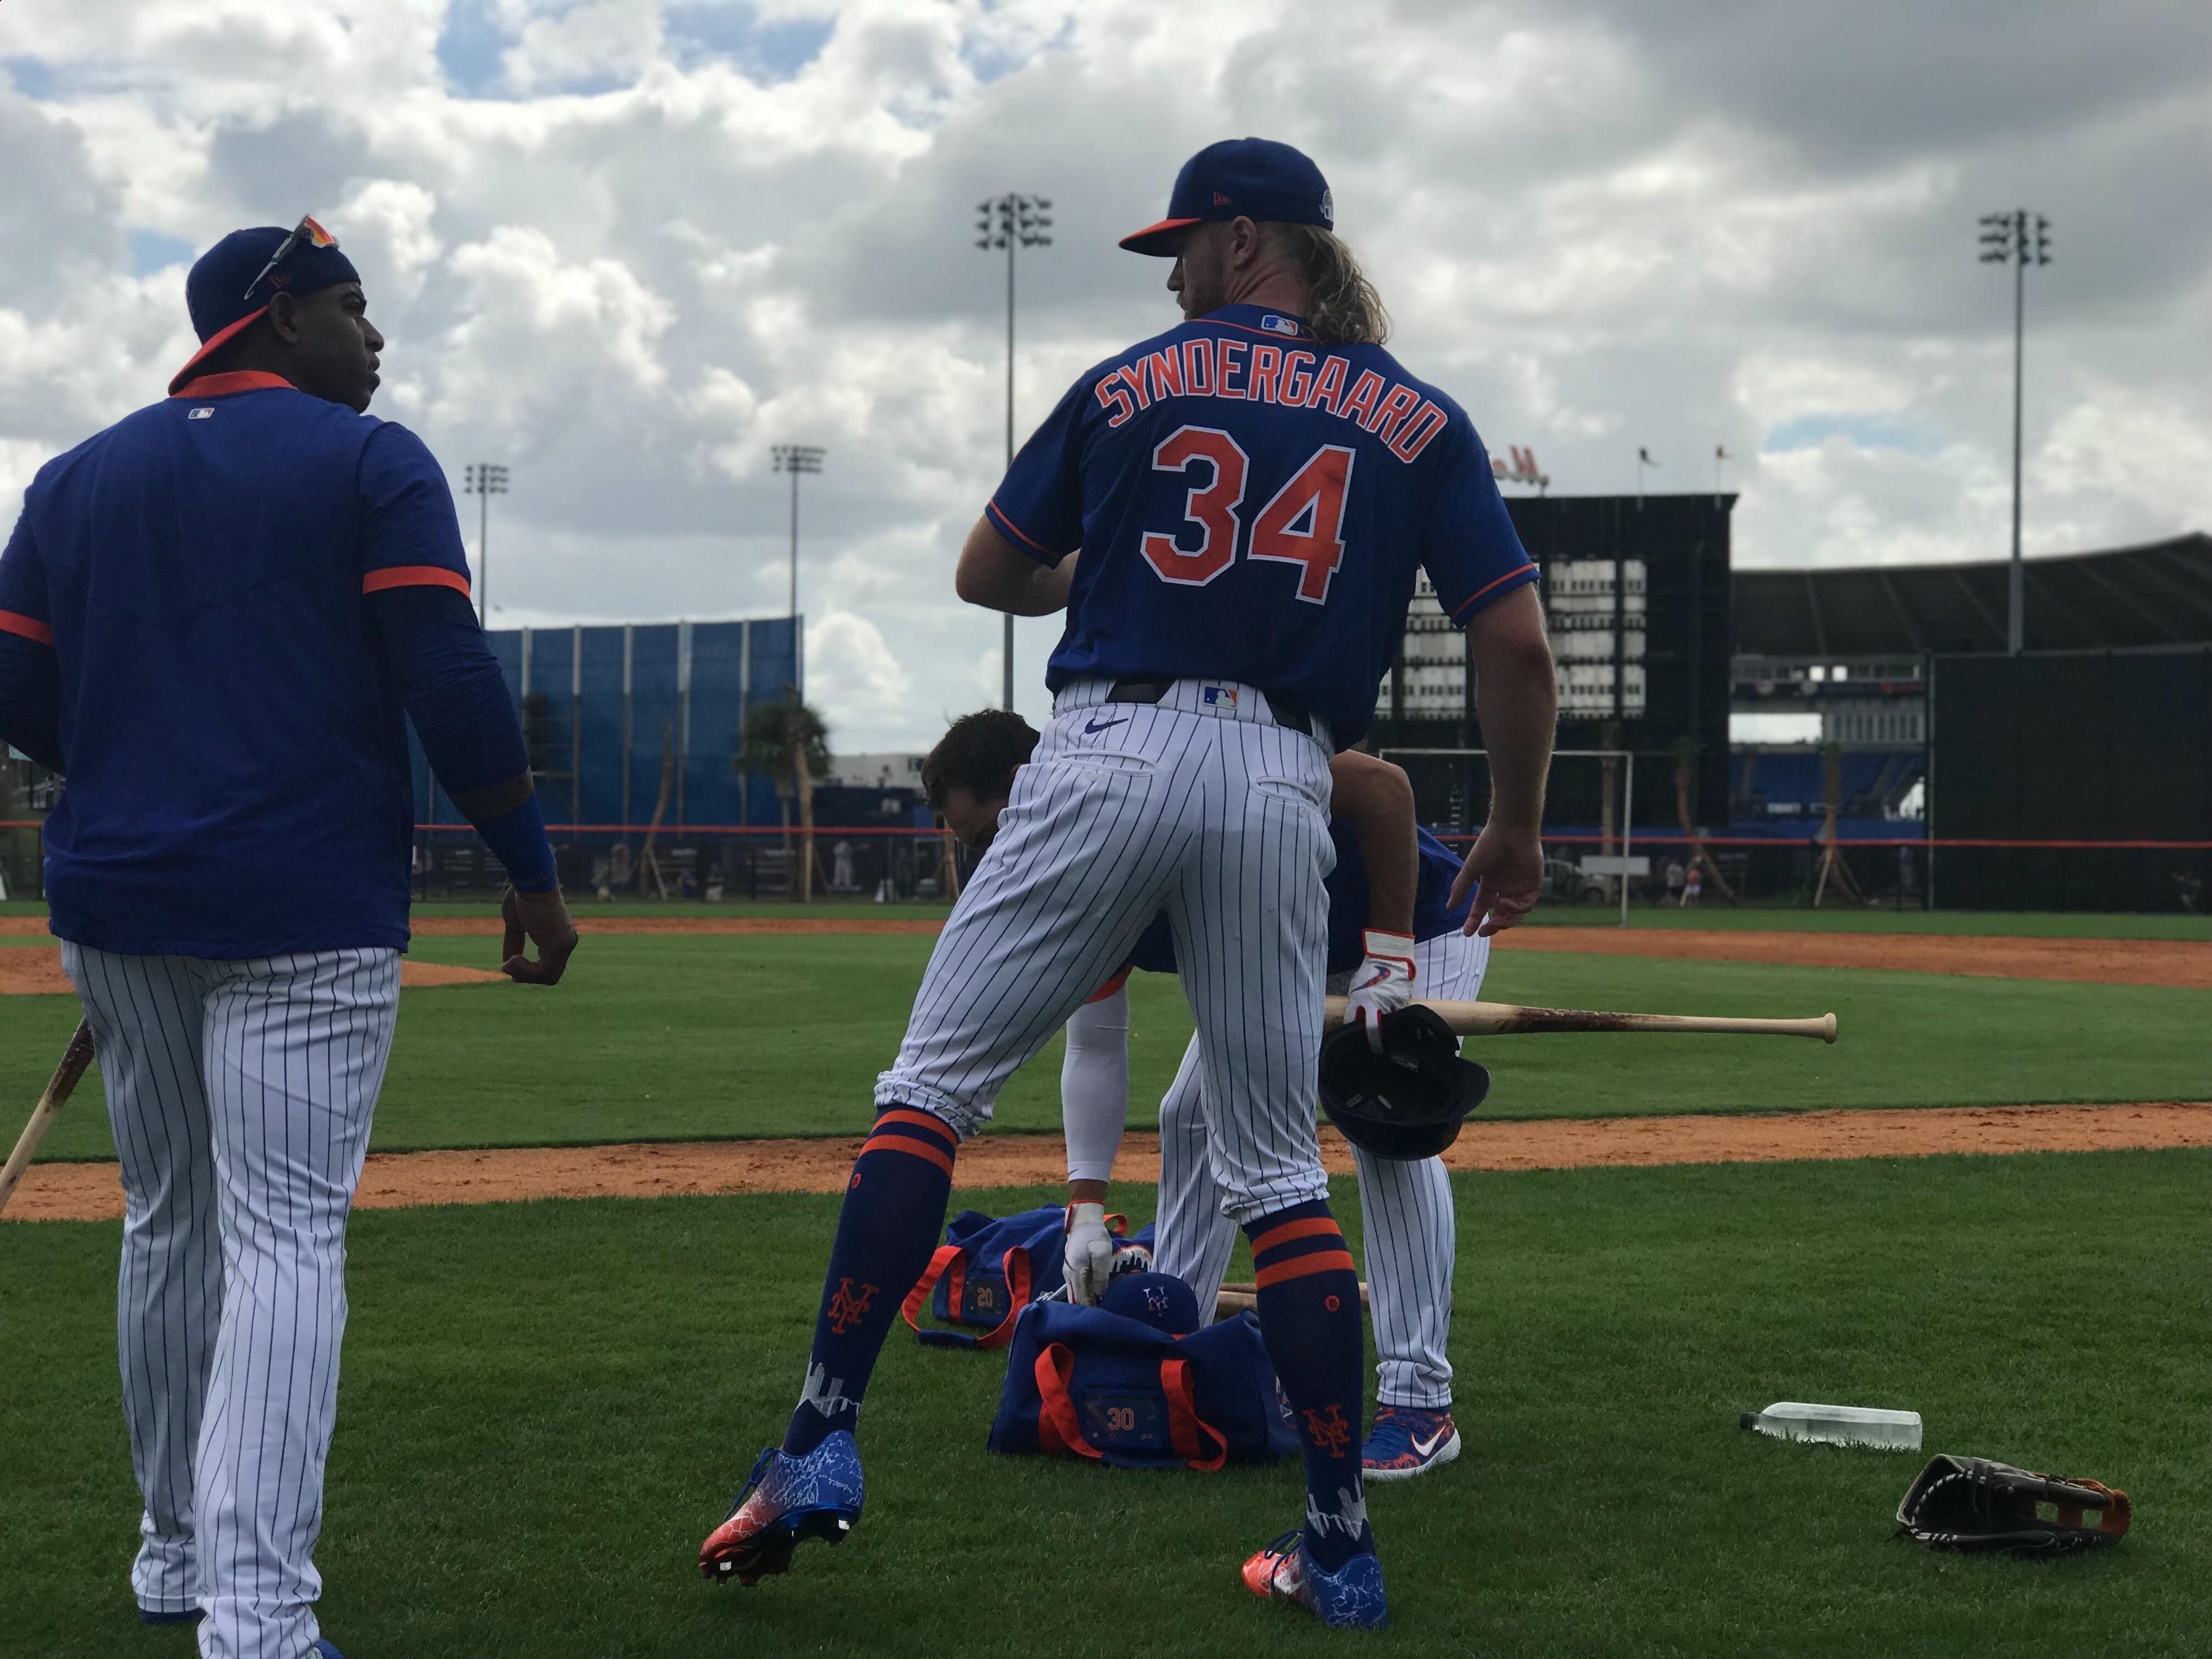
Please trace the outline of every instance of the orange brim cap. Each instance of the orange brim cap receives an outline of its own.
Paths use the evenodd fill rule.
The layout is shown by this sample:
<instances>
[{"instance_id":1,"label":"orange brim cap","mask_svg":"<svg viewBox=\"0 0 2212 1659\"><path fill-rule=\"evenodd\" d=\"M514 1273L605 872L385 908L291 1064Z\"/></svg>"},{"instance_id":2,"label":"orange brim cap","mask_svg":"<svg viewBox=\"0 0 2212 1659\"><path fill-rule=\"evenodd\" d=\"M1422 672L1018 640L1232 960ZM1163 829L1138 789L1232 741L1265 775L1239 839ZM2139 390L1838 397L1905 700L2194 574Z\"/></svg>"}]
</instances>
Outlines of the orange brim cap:
<instances>
[{"instance_id":1,"label":"orange brim cap","mask_svg":"<svg viewBox=\"0 0 2212 1659\"><path fill-rule=\"evenodd\" d=\"M180 387L194 377L200 365L212 355L266 313L268 307L265 304L227 325L208 338L169 381L167 390L173 397Z\"/></svg>"},{"instance_id":2,"label":"orange brim cap","mask_svg":"<svg viewBox=\"0 0 2212 1659\"><path fill-rule=\"evenodd\" d=\"M1176 252L1176 233L1203 222L1199 217L1166 218L1121 239L1118 245L1122 249L1147 256L1170 257Z\"/></svg>"}]
</instances>

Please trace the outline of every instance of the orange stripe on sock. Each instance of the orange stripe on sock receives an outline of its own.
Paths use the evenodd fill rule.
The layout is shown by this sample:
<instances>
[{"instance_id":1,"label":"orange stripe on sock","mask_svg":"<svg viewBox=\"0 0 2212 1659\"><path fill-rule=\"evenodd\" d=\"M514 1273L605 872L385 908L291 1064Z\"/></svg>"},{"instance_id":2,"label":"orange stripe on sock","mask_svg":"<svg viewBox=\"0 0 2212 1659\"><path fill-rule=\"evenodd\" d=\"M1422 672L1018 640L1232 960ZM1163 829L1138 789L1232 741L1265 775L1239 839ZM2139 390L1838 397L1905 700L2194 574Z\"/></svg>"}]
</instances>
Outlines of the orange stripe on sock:
<instances>
[{"instance_id":1,"label":"orange stripe on sock","mask_svg":"<svg viewBox=\"0 0 2212 1659\"><path fill-rule=\"evenodd\" d=\"M936 1165L949 1176L953 1173L954 1164L951 1154L935 1146L902 1136L876 1136L865 1143L860 1152L861 1158L877 1152L896 1152L916 1157Z\"/></svg>"},{"instance_id":2,"label":"orange stripe on sock","mask_svg":"<svg viewBox=\"0 0 2212 1659\"><path fill-rule=\"evenodd\" d=\"M1310 1217L1282 1224L1264 1232L1251 1240L1251 1248L1255 1255L1269 1249L1304 1238L1327 1234L1341 1237L1340 1229L1332 1217Z\"/></svg>"},{"instance_id":3,"label":"orange stripe on sock","mask_svg":"<svg viewBox=\"0 0 2212 1659\"><path fill-rule=\"evenodd\" d=\"M1263 1290L1275 1285L1328 1271L1355 1272L1355 1263L1347 1250L1321 1251L1294 1258L1289 1261L1258 1269L1255 1277L1256 1288Z\"/></svg>"},{"instance_id":4,"label":"orange stripe on sock","mask_svg":"<svg viewBox=\"0 0 2212 1659\"><path fill-rule=\"evenodd\" d=\"M928 1114L911 1109L896 1109L881 1114L876 1121L875 1132L879 1132L884 1126L896 1124L929 1130L944 1138L948 1144L957 1146L957 1138L952 1128L941 1119Z\"/></svg>"}]
</instances>

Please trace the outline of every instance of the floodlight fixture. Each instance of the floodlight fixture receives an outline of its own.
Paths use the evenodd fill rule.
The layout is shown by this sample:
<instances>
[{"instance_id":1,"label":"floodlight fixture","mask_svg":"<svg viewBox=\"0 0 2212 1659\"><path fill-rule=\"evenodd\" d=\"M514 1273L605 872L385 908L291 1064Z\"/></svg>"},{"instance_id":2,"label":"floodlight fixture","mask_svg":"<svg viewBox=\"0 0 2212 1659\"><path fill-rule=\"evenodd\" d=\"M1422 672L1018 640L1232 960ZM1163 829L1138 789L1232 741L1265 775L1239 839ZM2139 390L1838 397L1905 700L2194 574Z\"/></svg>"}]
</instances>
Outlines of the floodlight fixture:
<instances>
[{"instance_id":1,"label":"floodlight fixture","mask_svg":"<svg viewBox=\"0 0 2212 1659\"><path fill-rule=\"evenodd\" d=\"M1981 216L1979 222L1980 263L2012 265L2015 276L2012 512L2007 650L2016 656L2024 650L2024 572L2021 531L2025 270L2032 264L2039 267L2051 264L2050 221L2043 215L2023 208Z\"/></svg>"},{"instance_id":2,"label":"floodlight fixture","mask_svg":"<svg viewBox=\"0 0 2212 1659\"><path fill-rule=\"evenodd\" d=\"M504 464L471 464L465 468L465 494L475 495L479 498L480 517L479 540L476 578L480 626L488 625L489 601L488 562L488 507L489 496L508 493L509 469Z\"/></svg>"},{"instance_id":3,"label":"floodlight fixture","mask_svg":"<svg viewBox=\"0 0 2212 1659\"><path fill-rule=\"evenodd\" d=\"M1010 469L1015 449L1015 339L1016 255L1020 250L1051 246L1051 198L1008 191L977 204L976 248L986 252L1001 251L1006 254L1006 453ZM1011 711L1014 701L1013 619L1010 613L1003 622L1003 706Z\"/></svg>"}]
</instances>

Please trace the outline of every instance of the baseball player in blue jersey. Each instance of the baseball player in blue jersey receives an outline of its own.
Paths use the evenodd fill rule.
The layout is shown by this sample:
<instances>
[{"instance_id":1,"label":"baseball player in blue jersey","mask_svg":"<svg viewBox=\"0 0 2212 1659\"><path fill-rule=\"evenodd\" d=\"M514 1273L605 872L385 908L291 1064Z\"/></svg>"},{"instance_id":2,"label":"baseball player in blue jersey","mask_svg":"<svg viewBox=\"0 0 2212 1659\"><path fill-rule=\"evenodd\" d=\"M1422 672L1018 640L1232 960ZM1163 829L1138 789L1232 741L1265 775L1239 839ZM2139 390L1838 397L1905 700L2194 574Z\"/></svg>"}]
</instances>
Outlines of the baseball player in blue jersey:
<instances>
[{"instance_id":1,"label":"baseball player in blue jersey","mask_svg":"<svg viewBox=\"0 0 2212 1659\"><path fill-rule=\"evenodd\" d=\"M367 416L381 349L354 266L310 218L295 228L234 231L193 265L186 298L201 346L169 393L40 469L0 562L0 736L67 779L44 836L51 922L94 1033L127 1198L117 1311L123 1394L143 1510L131 1586L147 1623L196 1623L201 1655L255 1659L337 1654L317 1628L315 1547L346 1311L343 1235L396 1019L413 818L405 720L410 716L441 781L507 869L506 971L520 981L556 982L576 940L558 889L516 713L474 616L457 520L443 473L414 434Z\"/></svg>"},{"instance_id":2,"label":"baseball player in blue jersey","mask_svg":"<svg viewBox=\"0 0 2212 1659\"><path fill-rule=\"evenodd\" d=\"M1540 886L1540 805L1553 723L1553 672L1527 559L1466 415L1382 351L1373 295L1333 234L1328 189L1312 161L1285 145L1246 139L1209 147L1183 167L1166 219L1124 243L1166 256L1186 322L1087 371L1025 446L961 551L956 587L969 602L1017 614L1068 613L1046 675L1054 712L932 956L896 1063L878 1079L877 1127L854 1165L830 1260L803 1392L781 1445L765 1449L727 1519L702 1546L702 1570L746 1582L783 1569L803 1538L842 1539L860 1519L865 1490L854 1434L870 1374L901 1299L926 1268L942 1224L958 1143L987 1123L998 1090L1127 958L1151 918L1164 911L1196 1027L1210 1155L1228 1212L1252 1240L1262 1326L1305 1450L1304 1524L1247 1563L1247 1583L1346 1626L1381 1626L1388 1614L1360 1476L1362 1334L1356 1270L1328 1206L1312 1109L1325 981L1329 756L1364 732L1420 568L1471 636L1496 784L1491 817L1459 880L1477 890L1468 924L1493 931L1524 914Z\"/></svg>"},{"instance_id":3,"label":"baseball player in blue jersey","mask_svg":"<svg viewBox=\"0 0 2212 1659\"><path fill-rule=\"evenodd\" d=\"M1410 997L1470 1000L1479 996L1490 941L1462 932L1468 906L1449 897L1462 863L1439 839L1416 826L1412 788L1401 769L1356 750L1333 758L1330 836L1337 862L1328 876L1328 990L1348 997L1347 1018L1370 1025ZM1448 1350L1456 1234L1451 1188L1441 1158L1404 1163L1355 1149L1379 1358L1378 1407L1361 1455L1366 1480L1406 1480L1453 1461L1459 1453ZM1129 1089L1129 971L1176 972L1171 931L1164 915L1146 929L1127 963L1069 1019L1060 1081L1070 1196L1064 1277L1073 1301L1094 1304L1103 1295L1118 1247L1105 1222L1109 1185L1126 1122ZM1211 1168L1198 1049L1194 1040L1160 1108L1162 1168L1153 1267L1190 1284L1201 1310L1212 1307L1233 1252L1236 1231ZM1038 735L1012 712L986 709L959 720L924 762L923 787L956 836L979 850L990 845L1019 766L1026 764Z\"/></svg>"}]
</instances>

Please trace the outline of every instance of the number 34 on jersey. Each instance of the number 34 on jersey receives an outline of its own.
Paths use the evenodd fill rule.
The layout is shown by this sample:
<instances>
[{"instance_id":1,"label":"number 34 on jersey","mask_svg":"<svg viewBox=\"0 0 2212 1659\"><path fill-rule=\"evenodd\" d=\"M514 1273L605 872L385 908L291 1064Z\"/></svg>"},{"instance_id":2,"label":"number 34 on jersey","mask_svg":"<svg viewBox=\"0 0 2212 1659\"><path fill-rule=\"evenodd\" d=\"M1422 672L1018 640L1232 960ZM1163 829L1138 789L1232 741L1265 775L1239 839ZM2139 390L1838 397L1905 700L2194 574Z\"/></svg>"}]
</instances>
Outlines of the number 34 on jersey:
<instances>
[{"instance_id":1,"label":"number 34 on jersey","mask_svg":"<svg viewBox=\"0 0 2212 1659\"><path fill-rule=\"evenodd\" d=\"M1200 587L1212 582L1234 562L1240 538L1248 534L1240 518L1250 467L1249 455L1233 435L1219 428L1185 424L1154 447L1151 462L1154 471L1183 474L1188 480L1184 528L1177 533L1148 531L1141 539L1142 556L1163 581ZM1323 604L1345 551L1342 526L1357 453L1348 447L1323 444L1249 520L1247 556L1301 567L1296 596L1307 603ZM1194 526L1195 545L1188 545Z\"/></svg>"}]
</instances>

